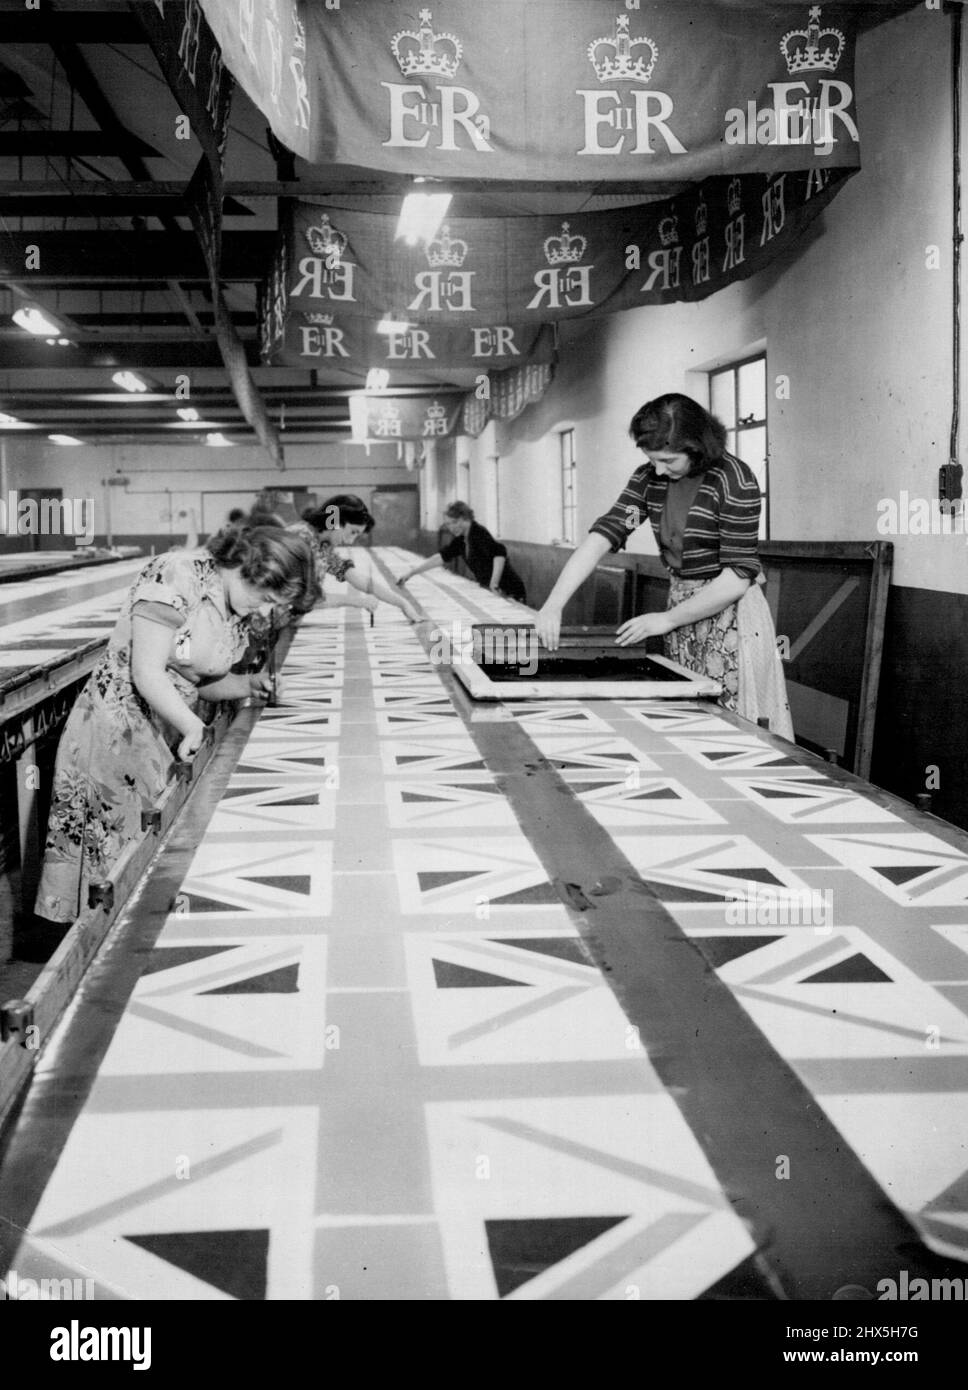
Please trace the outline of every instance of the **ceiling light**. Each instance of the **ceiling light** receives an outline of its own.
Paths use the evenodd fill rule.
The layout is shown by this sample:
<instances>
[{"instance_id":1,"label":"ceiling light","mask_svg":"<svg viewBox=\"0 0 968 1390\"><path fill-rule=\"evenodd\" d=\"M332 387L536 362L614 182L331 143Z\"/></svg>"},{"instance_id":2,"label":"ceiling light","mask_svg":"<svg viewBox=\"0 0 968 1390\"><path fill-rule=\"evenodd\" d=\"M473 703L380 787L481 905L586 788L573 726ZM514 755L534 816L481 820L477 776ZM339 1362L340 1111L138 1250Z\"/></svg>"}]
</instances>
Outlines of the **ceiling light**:
<instances>
[{"instance_id":1,"label":"ceiling light","mask_svg":"<svg viewBox=\"0 0 968 1390\"><path fill-rule=\"evenodd\" d=\"M412 325L408 322L394 319L388 316L383 318L378 322L376 332L383 334L400 334L408 332Z\"/></svg>"},{"instance_id":2,"label":"ceiling light","mask_svg":"<svg viewBox=\"0 0 968 1390\"><path fill-rule=\"evenodd\" d=\"M177 415L184 421L189 422L199 421L200 417L198 411L192 407L183 407L176 410Z\"/></svg>"},{"instance_id":3,"label":"ceiling light","mask_svg":"<svg viewBox=\"0 0 968 1390\"><path fill-rule=\"evenodd\" d=\"M25 306L16 310L12 315L12 320L20 327L29 333L39 336L48 337L53 334L55 339L62 331L58 322L44 311L34 306Z\"/></svg>"},{"instance_id":4,"label":"ceiling light","mask_svg":"<svg viewBox=\"0 0 968 1390\"><path fill-rule=\"evenodd\" d=\"M113 374L112 379L113 383L125 390L132 393L141 393L149 391L148 383L135 373L126 369Z\"/></svg>"},{"instance_id":5,"label":"ceiling light","mask_svg":"<svg viewBox=\"0 0 968 1390\"><path fill-rule=\"evenodd\" d=\"M212 432L205 435L205 444L212 447L232 447L232 441L228 440L221 432Z\"/></svg>"},{"instance_id":6,"label":"ceiling light","mask_svg":"<svg viewBox=\"0 0 968 1390\"><path fill-rule=\"evenodd\" d=\"M0 426L7 428L11 427L28 428L26 424L13 416L0 412Z\"/></svg>"},{"instance_id":7,"label":"ceiling light","mask_svg":"<svg viewBox=\"0 0 968 1390\"><path fill-rule=\"evenodd\" d=\"M389 372L385 369L370 369L367 373L365 385L366 392L380 392L385 390L389 383Z\"/></svg>"},{"instance_id":8,"label":"ceiling light","mask_svg":"<svg viewBox=\"0 0 968 1390\"><path fill-rule=\"evenodd\" d=\"M361 392L350 393L348 400L350 416L352 441L356 443L365 443L368 436L368 416L366 398L365 394Z\"/></svg>"},{"instance_id":9,"label":"ceiling light","mask_svg":"<svg viewBox=\"0 0 968 1390\"><path fill-rule=\"evenodd\" d=\"M436 235L451 203L451 193L428 194L424 193L409 193L404 198L395 235L396 239L403 238L408 245L415 246L419 242L429 243Z\"/></svg>"},{"instance_id":10,"label":"ceiling light","mask_svg":"<svg viewBox=\"0 0 968 1390\"><path fill-rule=\"evenodd\" d=\"M47 437L54 444L65 446L73 446L80 445L84 442L70 435L62 434L52 434Z\"/></svg>"}]
</instances>

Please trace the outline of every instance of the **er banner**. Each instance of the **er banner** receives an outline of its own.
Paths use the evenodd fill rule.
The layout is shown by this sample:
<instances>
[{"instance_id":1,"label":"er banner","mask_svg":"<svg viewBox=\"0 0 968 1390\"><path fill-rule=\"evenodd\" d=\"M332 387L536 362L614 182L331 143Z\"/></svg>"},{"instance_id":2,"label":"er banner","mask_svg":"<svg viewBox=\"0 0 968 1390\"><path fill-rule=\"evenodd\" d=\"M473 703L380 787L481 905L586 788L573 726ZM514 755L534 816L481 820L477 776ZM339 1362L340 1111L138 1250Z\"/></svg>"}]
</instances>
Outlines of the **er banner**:
<instances>
[{"instance_id":1,"label":"er banner","mask_svg":"<svg viewBox=\"0 0 968 1390\"><path fill-rule=\"evenodd\" d=\"M308 326L388 316L431 328L444 327L462 332L476 361L500 370L526 360L519 331L493 325L532 325L681 300L699 300L791 253L801 232L843 185L853 171L810 171L711 179L672 198L613 211L494 219L450 219L427 245L410 246L395 237L396 217L293 202L284 213L271 296L274 312L296 324L307 345L319 337Z\"/></svg>"},{"instance_id":2,"label":"er banner","mask_svg":"<svg viewBox=\"0 0 968 1390\"><path fill-rule=\"evenodd\" d=\"M538 181L698 181L713 174L858 167L859 148L853 73L857 6L853 4L746 3L742 0L440 0L424 6L404 0L191 0L201 4L232 72L287 147L314 164L344 164L409 175Z\"/></svg>"}]
</instances>

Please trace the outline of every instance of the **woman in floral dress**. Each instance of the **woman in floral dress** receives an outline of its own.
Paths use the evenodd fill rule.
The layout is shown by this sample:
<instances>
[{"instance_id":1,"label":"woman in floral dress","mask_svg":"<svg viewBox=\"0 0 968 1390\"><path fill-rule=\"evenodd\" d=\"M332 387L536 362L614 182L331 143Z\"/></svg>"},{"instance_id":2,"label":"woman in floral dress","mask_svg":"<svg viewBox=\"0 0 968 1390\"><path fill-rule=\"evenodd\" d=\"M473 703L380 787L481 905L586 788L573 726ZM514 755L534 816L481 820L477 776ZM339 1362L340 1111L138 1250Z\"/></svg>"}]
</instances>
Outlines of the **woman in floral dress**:
<instances>
[{"instance_id":1,"label":"woman in floral dress","mask_svg":"<svg viewBox=\"0 0 968 1390\"><path fill-rule=\"evenodd\" d=\"M373 529L374 519L360 497L349 494L341 494L330 498L321 506L303 513L303 519L288 528L290 533L302 536L313 546L317 575L321 588L328 574L338 582L345 581L363 596L359 599L349 596L329 599L333 606L345 605L366 607L373 613L381 600L399 608L411 623L417 621L420 615L412 603L404 596L390 588L374 573L368 557L361 562L339 556L335 546L352 546L360 537Z\"/></svg>"},{"instance_id":2,"label":"woman in floral dress","mask_svg":"<svg viewBox=\"0 0 968 1390\"><path fill-rule=\"evenodd\" d=\"M589 533L566 564L535 622L538 637L552 650L557 647L564 604L607 553L623 548L631 533L648 519L670 578L667 610L635 616L618 627L617 645L629 645L662 634L666 656L682 666L721 683L721 705L751 720L767 719L772 731L792 741L793 729L772 618L762 592L763 579L757 549L761 496L756 478L749 466L725 451L726 434L722 424L690 397L672 392L645 403L632 418L629 434L648 459L636 470L609 511L594 522Z\"/></svg>"},{"instance_id":3,"label":"woman in floral dress","mask_svg":"<svg viewBox=\"0 0 968 1390\"><path fill-rule=\"evenodd\" d=\"M232 529L221 532L200 549L172 551L152 560L140 573L125 601L106 652L76 700L61 737L55 766L45 858L35 909L37 916L56 922L71 922L87 905L87 884L107 877L126 844L141 832L141 813L154 807L172 778L177 760L191 761L201 744L206 724L196 711L200 701L236 700L264 687L265 677L230 674L247 647L249 618L282 602L301 612L311 607L318 593L311 552L304 541L278 528Z\"/></svg>"}]
</instances>

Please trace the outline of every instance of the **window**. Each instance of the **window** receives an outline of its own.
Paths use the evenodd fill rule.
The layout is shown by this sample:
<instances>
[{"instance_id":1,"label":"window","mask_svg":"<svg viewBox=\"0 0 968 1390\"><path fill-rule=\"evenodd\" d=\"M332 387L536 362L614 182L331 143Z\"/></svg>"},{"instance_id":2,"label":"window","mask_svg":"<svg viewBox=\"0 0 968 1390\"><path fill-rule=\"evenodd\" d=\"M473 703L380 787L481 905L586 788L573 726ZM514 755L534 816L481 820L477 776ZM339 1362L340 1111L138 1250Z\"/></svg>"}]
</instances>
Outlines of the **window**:
<instances>
[{"instance_id":1,"label":"window","mask_svg":"<svg viewBox=\"0 0 968 1390\"><path fill-rule=\"evenodd\" d=\"M769 538L769 514L768 485L769 481L766 370L766 358L764 354L709 372L710 411L725 425L727 433L727 450L749 465L758 480L763 501L759 534L761 539Z\"/></svg>"},{"instance_id":2,"label":"window","mask_svg":"<svg viewBox=\"0 0 968 1390\"><path fill-rule=\"evenodd\" d=\"M577 541L576 459L575 454L575 430L570 428L559 431L561 482L561 538L566 544L575 545Z\"/></svg>"},{"instance_id":3,"label":"window","mask_svg":"<svg viewBox=\"0 0 968 1390\"><path fill-rule=\"evenodd\" d=\"M496 455L490 455L487 461L489 465L491 496L490 495L489 518L495 535L499 537L501 530L500 501L500 457Z\"/></svg>"}]
</instances>

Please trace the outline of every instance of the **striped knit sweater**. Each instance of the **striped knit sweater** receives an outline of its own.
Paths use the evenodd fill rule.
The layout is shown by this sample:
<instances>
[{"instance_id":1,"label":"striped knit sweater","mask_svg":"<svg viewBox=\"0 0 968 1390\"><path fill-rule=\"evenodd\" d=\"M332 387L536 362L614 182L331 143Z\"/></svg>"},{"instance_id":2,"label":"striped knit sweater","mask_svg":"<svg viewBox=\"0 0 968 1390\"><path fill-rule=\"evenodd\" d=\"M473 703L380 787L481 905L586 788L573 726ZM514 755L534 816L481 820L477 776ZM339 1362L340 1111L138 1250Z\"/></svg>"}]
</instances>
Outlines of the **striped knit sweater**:
<instances>
[{"instance_id":1,"label":"striped knit sweater","mask_svg":"<svg viewBox=\"0 0 968 1390\"><path fill-rule=\"evenodd\" d=\"M728 453L706 470L687 519L683 540L682 577L690 579L715 578L726 566L755 579L760 570L757 547L761 498L758 482L749 466ZM648 517L658 544L660 522L669 484L668 479L657 477L649 461L636 469L613 506L589 528L607 539L613 551L622 549L631 535Z\"/></svg>"}]
</instances>

